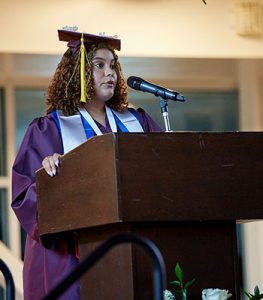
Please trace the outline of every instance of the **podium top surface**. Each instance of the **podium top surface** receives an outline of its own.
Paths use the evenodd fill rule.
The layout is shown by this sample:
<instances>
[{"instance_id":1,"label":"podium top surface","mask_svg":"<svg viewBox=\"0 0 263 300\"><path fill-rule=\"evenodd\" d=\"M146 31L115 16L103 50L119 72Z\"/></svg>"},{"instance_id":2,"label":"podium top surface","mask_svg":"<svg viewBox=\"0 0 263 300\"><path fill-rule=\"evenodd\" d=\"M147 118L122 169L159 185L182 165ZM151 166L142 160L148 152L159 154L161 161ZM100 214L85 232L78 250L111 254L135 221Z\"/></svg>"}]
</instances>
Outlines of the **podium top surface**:
<instances>
[{"instance_id":1,"label":"podium top surface","mask_svg":"<svg viewBox=\"0 0 263 300\"><path fill-rule=\"evenodd\" d=\"M37 181L39 228L41 234L52 233L120 222L155 222L178 221L220 221L233 220L242 221L263 219L263 205L261 200L263 191L263 177L262 173L263 165L263 132L239 132L217 133L191 132L176 132L174 133L131 133L107 134L92 138L63 156L57 175L53 177L48 176L43 169L38 170L36 175Z\"/></svg>"}]
</instances>

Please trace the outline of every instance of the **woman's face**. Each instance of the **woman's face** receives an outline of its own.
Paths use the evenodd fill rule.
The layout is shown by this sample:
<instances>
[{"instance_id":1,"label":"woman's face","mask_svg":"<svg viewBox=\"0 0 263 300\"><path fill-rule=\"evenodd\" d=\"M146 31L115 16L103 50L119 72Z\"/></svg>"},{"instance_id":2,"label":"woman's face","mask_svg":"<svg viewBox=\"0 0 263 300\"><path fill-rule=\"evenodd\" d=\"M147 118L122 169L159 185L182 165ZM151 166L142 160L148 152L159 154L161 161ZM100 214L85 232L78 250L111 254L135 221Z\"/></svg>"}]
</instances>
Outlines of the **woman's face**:
<instances>
[{"instance_id":1,"label":"woman's face","mask_svg":"<svg viewBox=\"0 0 263 300\"><path fill-rule=\"evenodd\" d=\"M95 101L105 102L112 98L117 82L116 63L113 54L108 48L102 48L95 51L94 56L92 60L93 66L93 74L95 94Z\"/></svg>"}]
</instances>

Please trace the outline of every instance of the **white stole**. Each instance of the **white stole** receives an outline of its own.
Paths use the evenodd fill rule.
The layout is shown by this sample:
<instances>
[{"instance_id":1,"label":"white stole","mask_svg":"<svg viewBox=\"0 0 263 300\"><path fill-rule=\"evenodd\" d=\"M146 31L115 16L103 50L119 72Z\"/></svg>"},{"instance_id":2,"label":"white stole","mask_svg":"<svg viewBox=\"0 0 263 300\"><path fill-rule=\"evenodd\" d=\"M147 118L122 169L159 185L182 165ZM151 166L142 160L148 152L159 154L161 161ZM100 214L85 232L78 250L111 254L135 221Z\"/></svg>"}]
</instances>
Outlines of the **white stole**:
<instances>
[{"instance_id":1,"label":"white stole","mask_svg":"<svg viewBox=\"0 0 263 300\"><path fill-rule=\"evenodd\" d=\"M84 128L82 123L81 116L85 118L94 131L96 135L102 135L101 131L91 116L84 108L80 108L78 112L73 115L69 116L64 116L61 110L56 110L57 114L60 125L62 139L63 143L64 153L65 153L71 150L87 140ZM109 122L110 127L112 132L117 132L117 127L113 113L114 113L124 126L127 128L128 132L144 132L143 128L137 119L128 109L123 112L118 112L109 108L108 106L105 106L106 110L106 114Z\"/></svg>"}]
</instances>

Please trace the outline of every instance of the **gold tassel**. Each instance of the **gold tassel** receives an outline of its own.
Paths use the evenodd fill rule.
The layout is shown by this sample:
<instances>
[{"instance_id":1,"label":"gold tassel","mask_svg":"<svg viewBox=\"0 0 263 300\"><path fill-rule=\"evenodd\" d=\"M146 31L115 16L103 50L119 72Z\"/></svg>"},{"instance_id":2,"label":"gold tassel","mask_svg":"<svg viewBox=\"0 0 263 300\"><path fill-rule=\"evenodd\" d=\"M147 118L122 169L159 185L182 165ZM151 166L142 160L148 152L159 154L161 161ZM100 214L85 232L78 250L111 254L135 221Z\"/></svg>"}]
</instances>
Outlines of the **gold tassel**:
<instances>
[{"instance_id":1,"label":"gold tassel","mask_svg":"<svg viewBox=\"0 0 263 300\"><path fill-rule=\"evenodd\" d=\"M80 71L81 89L81 97L80 102L82 102L86 103L86 90L85 73L85 50L83 34L82 32L81 43L80 50L81 60Z\"/></svg>"}]
</instances>

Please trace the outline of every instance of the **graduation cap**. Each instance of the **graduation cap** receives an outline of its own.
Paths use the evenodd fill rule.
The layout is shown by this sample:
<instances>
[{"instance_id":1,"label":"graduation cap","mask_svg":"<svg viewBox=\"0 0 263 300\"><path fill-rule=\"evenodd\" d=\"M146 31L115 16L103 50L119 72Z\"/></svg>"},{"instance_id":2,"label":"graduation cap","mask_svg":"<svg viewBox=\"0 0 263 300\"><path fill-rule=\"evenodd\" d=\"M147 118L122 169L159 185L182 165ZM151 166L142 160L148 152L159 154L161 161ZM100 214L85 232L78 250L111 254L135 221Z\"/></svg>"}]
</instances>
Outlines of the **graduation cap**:
<instances>
[{"instance_id":1,"label":"graduation cap","mask_svg":"<svg viewBox=\"0 0 263 300\"><path fill-rule=\"evenodd\" d=\"M88 47L92 45L101 44L105 44L109 46L109 47L113 49L120 50L121 48L121 40L114 37L104 35L97 35L66 30L58 30L58 32L59 40L68 42L68 47L69 47L75 52L81 44L81 39L83 38L85 46Z\"/></svg>"},{"instance_id":2,"label":"graduation cap","mask_svg":"<svg viewBox=\"0 0 263 300\"><path fill-rule=\"evenodd\" d=\"M81 97L80 102L86 102L86 95L85 74L85 69L86 51L89 47L93 45L104 44L108 46L113 49L120 50L121 48L121 40L116 38L104 35L96 35L85 33L78 32L70 30L58 30L59 41L68 41L68 46L74 54L80 48L80 68L81 90Z\"/></svg>"}]
</instances>

